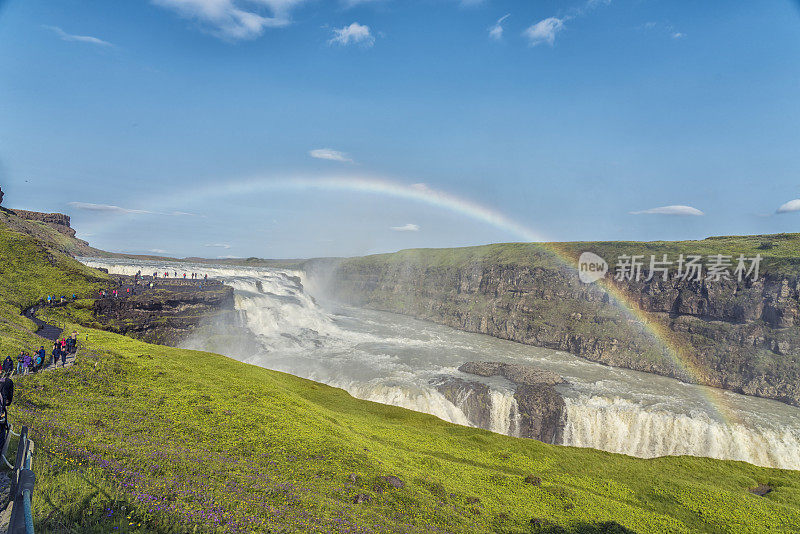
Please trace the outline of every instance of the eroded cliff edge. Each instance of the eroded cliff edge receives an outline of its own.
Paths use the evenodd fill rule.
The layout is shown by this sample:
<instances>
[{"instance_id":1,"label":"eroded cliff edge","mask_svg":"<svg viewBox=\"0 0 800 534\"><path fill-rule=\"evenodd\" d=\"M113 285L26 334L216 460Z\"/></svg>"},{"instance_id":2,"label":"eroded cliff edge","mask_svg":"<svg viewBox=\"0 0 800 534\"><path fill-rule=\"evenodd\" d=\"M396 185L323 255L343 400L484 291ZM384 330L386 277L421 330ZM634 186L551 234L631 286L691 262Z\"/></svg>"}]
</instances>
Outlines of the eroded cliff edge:
<instances>
[{"instance_id":1,"label":"eroded cliff edge","mask_svg":"<svg viewBox=\"0 0 800 534\"><path fill-rule=\"evenodd\" d=\"M334 298L354 305L400 313L461 329L537 346L566 351L595 362L673 377L689 383L698 383L800 405L800 320L798 316L800 293L800 259L786 255L774 259L766 249L762 271L756 280L687 281L672 277L615 284L616 299L599 285L581 283L573 267L536 245L512 244L449 250L419 250L344 260L335 267L329 287ZM787 243L779 241L777 246L796 248L800 241L798 234L788 234ZM647 244L627 244L631 246L645 245L657 253L660 248ZM710 249L715 243L692 242ZM574 244L575 251L591 244Z\"/></svg>"},{"instance_id":2,"label":"eroded cliff edge","mask_svg":"<svg viewBox=\"0 0 800 534\"><path fill-rule=\"evenodd\" d=\"M462 411L470 423L478 427L519 437L535 439L543 442L557 444L562 442L566 405L564 398L553 386L566 383L560 375L531 366L494 362L466 362L458 368L462 373L479 377L502 377L510 383L513 390L514 405L510 407L507 413L494 409L495 401L492 397L489 386L485 383L456 376L442 376L434 379L433 384L441 394ZM494 420L501 417L508 417L507 421Z\"/></svg>"}]
</instances>

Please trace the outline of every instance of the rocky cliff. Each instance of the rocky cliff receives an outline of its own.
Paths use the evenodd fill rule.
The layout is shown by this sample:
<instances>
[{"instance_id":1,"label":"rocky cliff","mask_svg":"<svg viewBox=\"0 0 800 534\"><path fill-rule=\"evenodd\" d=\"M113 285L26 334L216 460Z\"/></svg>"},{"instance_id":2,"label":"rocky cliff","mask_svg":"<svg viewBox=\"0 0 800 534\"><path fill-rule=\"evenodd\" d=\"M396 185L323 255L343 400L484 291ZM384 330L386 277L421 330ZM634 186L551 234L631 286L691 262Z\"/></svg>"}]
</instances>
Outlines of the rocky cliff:
<instances>
[{"instance_id":1,"label":"rocky cliff","mask_svg":"<svg viewBox=\"0 0 800 534\"><path fill-rule=\"evenodd\" d=\"M501 376L511 383L514 390L513 398L516 404L510 409L508 434L516 436L535 439L548 443L560 443L565 417L565 401L561 395L553 386L565 382L560 376L528 365L517 365L498 362L468 362L459 367L459 371L481 377ZM490 394L490 387L482 382L450 376L445 376L434 379L434 384L439 392L460 409L471 423L480 428L493 429L493 412L497 416L498 411L493 406L494 400Z\"/></svg>"},{"instance_id":2,"label":"rocky cliff","mask_svg":"<svg viewBox=\"0 0 800 534\"><path fill-rule=\"evenodd\" d=\"M22 219L30 221L38 221L50 225L58 231L71 237L75 237L76 231L70 227L70 217L64 214L58 213L45 213L22 210L9 210Z\"/></svg>"},{"instance_id":3,"label":"rocky cliff","mask_svg":"<svg viewBox=\"0 0 800 534\"><path fill-rule=\"evenodd\" d=\"M100 328L128 335L148 342L176 346L202 324L214 320L236 322L233 288L211 281L206 282L201 290L195 281L173 280L175 281L160 281L153 290L137 288L135 295L128 296L124 288L120 293L127 296L115 298L111 297L96 299L91 308L92 315ZM127 288L125 284L127 277L114 276L121 282L120 287Z\"/></svg>"},{"instance_id":4,"label":"rocky cliff","mask_svg":"<svg viewBox=\"0 0 800 534\"><path fill-rule=\"evenodd\" d=\"M71 226L70 216L58 213L44 213L22 210L0 208L0 222L4 224L11 229L35 238L51 249L73 256L108 256L109 254L89 246L87 242L76 237L76 232Z\"/></svg>"},{"instance_id":5,"label":"rocky cliff","mask_svg":"<svg viewBox=\"0 0 800 534\"><path fill-rule=\"evenodd\" d=\"M800 405L800 261L789 255L800 246L800 237L794 237L786 248L786 255L767 262L756 280L687 281L673 277L617 283L608 278L605 286L581 283L573 266L532 245L514 245L514 255L497 245L461 251L425 250L345 260L335 268L330 286L333 297L355 305L406 314L464 330L538 346L567 351L595 362L669 376L691 383L699 383ZM710 248L715 243L691 242L685 246ZM576 244L576 250L592 244Z\"/></svg>"}]
</instances>

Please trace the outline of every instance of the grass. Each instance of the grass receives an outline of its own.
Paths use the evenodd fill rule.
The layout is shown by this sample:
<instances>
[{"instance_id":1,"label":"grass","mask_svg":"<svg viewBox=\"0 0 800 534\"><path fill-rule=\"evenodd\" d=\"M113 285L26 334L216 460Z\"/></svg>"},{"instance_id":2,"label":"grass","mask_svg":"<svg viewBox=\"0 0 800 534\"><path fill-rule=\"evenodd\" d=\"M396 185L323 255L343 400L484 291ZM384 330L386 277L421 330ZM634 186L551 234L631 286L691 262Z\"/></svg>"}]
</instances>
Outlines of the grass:
<instances>
[{"instance_id":1,"label":"grass","mask_svg":"<svg viewBox=\"0 0 800 534\"><path fill-rule=\"evenodd\" d=\"M165 532L392 532L513 533L544 532L796 532L800 523L800 472L762 468L743 463L688 457L643 460L593 450L554 446L449 424L427 415L352 398L342 390L234 361L216 354L152 345L109 332L78 327L69 322L70 313L83 313L88 303L80 300L74 310L50 309L39 316L79 331L82 349L73 368L19 378L10 417L14 425L27 424L36 443L34 509L37 532L124 533ZM30 243L0 229L3 284L0 288L2 348L40 343L12 314L41 295L79 288L89 296L104 279L100 273L81 268ZM775 489L764 497L754 496L748 489L766 483ZM401 489L391 488L381 476L396 475L406 483ZM540 485L525 483L528 474L541 478ZM369 502L354 503L358 494L368 496ZM8 261L19 252L27 261Z\"/></svg>"},{"instance_id":2,"label":"grass","mask_svg":"<svg viewBox=\"0 0 800 534\"><path fill-rule=\"evenodd\" d=\"M504 243L469 247L436 249L410 249L388 254L380 254L344 260L345 265L349 267L384 265L390 267L412 264L435 268L460 267L478 263L552 269L563 265L563 258L574 264L582 252L590 251L602 256L613 270L617 258L622 255L644 255L647 262L652 253L659 259L665 253L671 261L677 260L679 254L708 256L719 254L733 256L734 260L742 253L748 258L761 254L763 259L762 270L776 275L785 274L796 275L800 262L800 232L768 235L712 237L702 240L635 242L624 241L598 242L512 243Z\"/></svg>"},{"instance_id":3,"label":"grass","mask_svg":"<svg viewBox=\"0 0 800 534\"><path fill-rule=\"evenodd\" d=\"M199 532L530 532L533 517L572 530L582 523L594 526L610 520L636 532L791 532L800 522L800 473L760 468L742 463L688 457L642 460L591 450L552 446L452 425L423 414L355 399L342 390L248 365L213 354L150 345L105 331L81 331L88 347L76 366L67 371L27 377L19 382L19 400L10 417L32 426L39 453L37 517L75 526L79 532L105 532L113 525L123 532L186 532L197 526ZM407 487L392 490L378 477L397 474ZM776 489L766 497L753 496L747 490L765 482ZM542 478L541 487L523 482L528 473ZM370 496L369 504L352 503L359 492Z\"/></svg>"}]
</instances>

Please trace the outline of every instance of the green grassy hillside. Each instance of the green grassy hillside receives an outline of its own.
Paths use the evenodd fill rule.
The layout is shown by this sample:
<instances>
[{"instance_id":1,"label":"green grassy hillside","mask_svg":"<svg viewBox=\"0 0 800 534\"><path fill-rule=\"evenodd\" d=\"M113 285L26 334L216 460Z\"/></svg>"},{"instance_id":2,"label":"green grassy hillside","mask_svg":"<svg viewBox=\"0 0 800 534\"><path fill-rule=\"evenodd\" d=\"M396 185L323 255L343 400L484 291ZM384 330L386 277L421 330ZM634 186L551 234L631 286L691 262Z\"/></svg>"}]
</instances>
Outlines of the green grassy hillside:
<instances>
[{"instance_id":1,"label":"green grassy hillside","mask_svg":"<svg viewBox=\"0 0 800 534\"><path fill-rule=\"evenodd\" d=\"M460 267L478 262L489 264L553 268L562 265L562 257L575 262L582 252L589 251L594 252L604 258L612 268L618 257L622 255L644 255L648 263L650 255L661 256L666 253L669 259L675 261L680 254L706 256L721 254L736 257L743 253L748 259L759 254L763 257L763 267L773 274L796 274L800 265L800 233L713 237L701 240L638 242L634 241L527 243L503 243L468 247L433 249L406 249L395 253L381 254L343 260L348 264L373 266L377 264L401 265L410 263L433 267Z\"/></svg>"},{"instance_id":2,"label":"green grassy hillside","mask_svg":"<svg viewBox=\"0 0 800 534\"><path fill-rule=\"evenodd\" d=\"M37 484L34 499L37 532L464 532L793 532L800 523L800 472L760 468L748 464L689 457L643 460L590 450L552 446L449 424L428 415L354 399L342 390L240 363L218 355L151 345L111 333L79 328L83 349L74 368L20 378L10 420L31 426L36 445ZM0 289L3 323L16 337L3 333L4 347L40 344L12 312L44 294L94 290L104 277L52 253L0 228L3 285ZM759 484L769 484L775 490L762 498L747 491ZM66 322L67 313L53 308L40 316ZM393 488L382 477L392 475L402 478L405 487Z\"/></svg>"}]
</instances>

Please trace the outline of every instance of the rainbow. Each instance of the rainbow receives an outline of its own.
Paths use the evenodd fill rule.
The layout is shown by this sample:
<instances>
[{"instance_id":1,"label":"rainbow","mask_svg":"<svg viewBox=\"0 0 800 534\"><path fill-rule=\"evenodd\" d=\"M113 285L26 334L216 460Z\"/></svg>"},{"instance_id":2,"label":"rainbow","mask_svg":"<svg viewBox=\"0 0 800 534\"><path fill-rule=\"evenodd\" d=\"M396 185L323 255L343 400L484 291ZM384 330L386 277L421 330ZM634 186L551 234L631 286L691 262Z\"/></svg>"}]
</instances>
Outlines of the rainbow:
<instances>
[{"instance_id":1,"label":"rainbow","mask_svg":"<svg viewBox=\"0 0 800 534\"><path fill-rule=\"evenodd\" d=\"M423 183L405 184L381 178L340 175L342 176L280 178L258 177L235 182L227 182L195 187L164 198L156 209L180 205L182 209L202 201L224 197L256 194L279 191L311 191L352 192L372 194L416 202L452 212L486 224L503 231L523 241L537 243L541 248L570 268L576 268L576 259L555 243L548 243L542 234L519 223L491 208L467 199L429 187ZM608 276L597 283L615 304L630 318L638 323L666 350L678 370L691 380L700 384L707 375L707 370L696 361L690 348L680 342L671 330L652 318L640 308L636 301L613 283ZM702 386L701 390L712 408L725 423L735 422L724 401L724 391L712 387Z\"/></svg>"}]
</instances>

